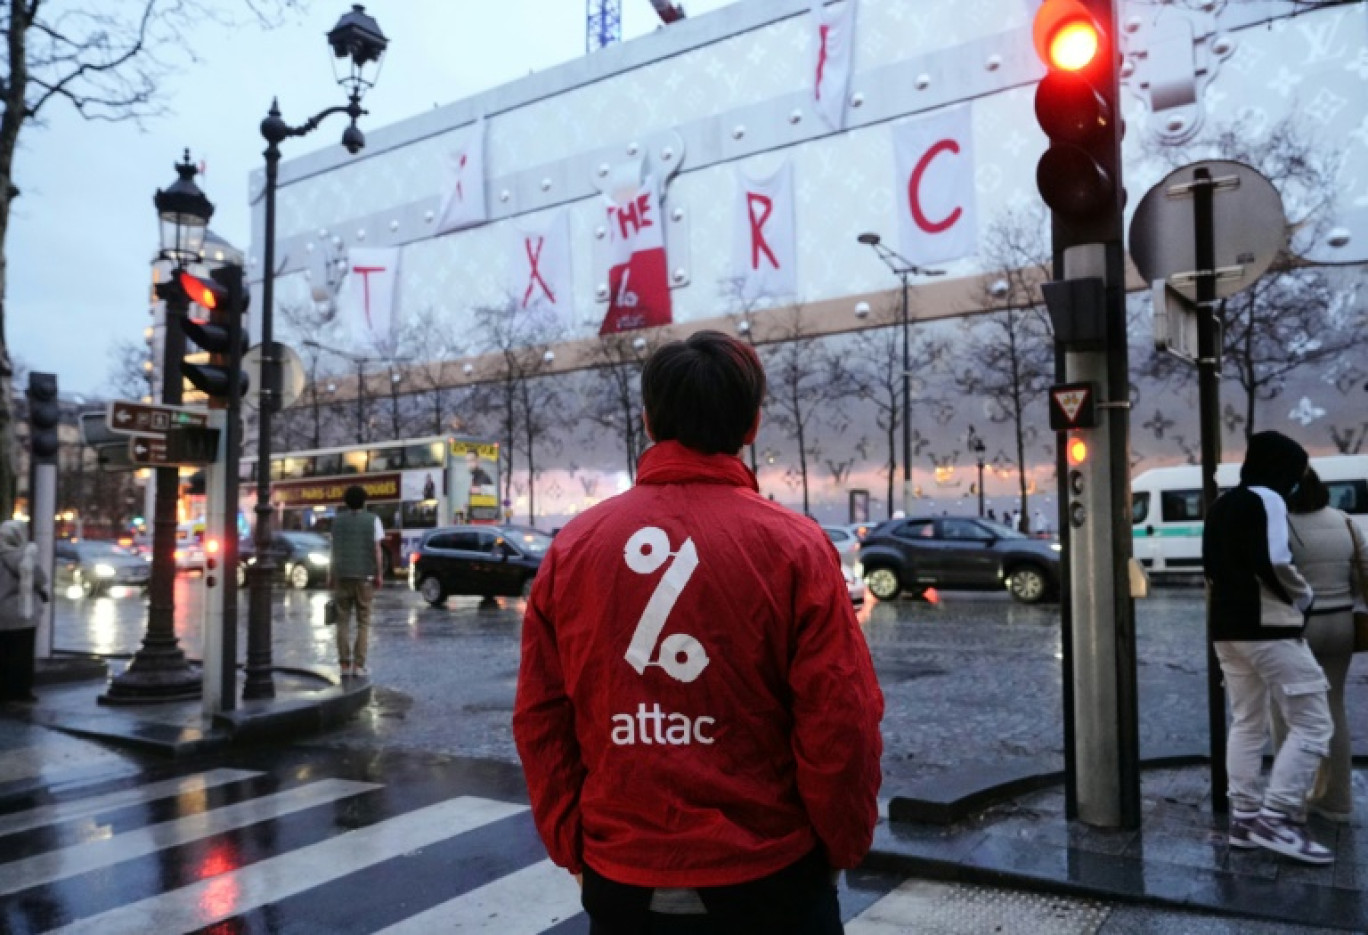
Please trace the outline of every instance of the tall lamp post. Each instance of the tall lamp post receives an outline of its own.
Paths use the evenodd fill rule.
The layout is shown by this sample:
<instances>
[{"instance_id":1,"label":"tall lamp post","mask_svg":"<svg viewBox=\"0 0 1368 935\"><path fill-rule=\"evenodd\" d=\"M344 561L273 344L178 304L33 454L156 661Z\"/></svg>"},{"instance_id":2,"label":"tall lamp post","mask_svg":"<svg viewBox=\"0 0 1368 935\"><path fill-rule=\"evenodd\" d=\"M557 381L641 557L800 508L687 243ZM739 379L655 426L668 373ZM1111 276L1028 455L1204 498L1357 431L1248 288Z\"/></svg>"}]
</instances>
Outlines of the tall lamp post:
<instances>
[{"instance_id":1,"label":"tall lamp post","mask_svg":"<svg viewBox=\"0 0 1368 935\"><path fill-rule=\"evenodd\" d=\"M175 628L175 560L179 471L176 466L156 468L151 580L149 589L148 622L144 640L125 671L112 680L100 703L131 704L198 697L202 691L201 674L190 666L178 644ZM186 149L182 162L175 165L178 179L165 190L158 190L154 196L161 232L158 262L171 265L172 273L156 290L165 307L164 318L161 403L178 406L183 400L181 362L187 346L182 321L189 308L189 298L180 284L179 273L190 264L199 262L207 228L214 206L194 182L197 170Z\"/></svg>"},{"instance_id":2,"label":"tall lamp post","mask_svg":"<svg viewBox=\"0 0 1368 935\"><path fill-rule=\"evenodd\" d=\"M984 477L986 446L981 438L975 435L970 442L970 447L976 456L977 468L978 514L981 519L985 516L985 500Z\"/></svg>"},{"instance_id":3,"label":"tall lamp post","mask_svg":"<svg viewBox=\"0 0 1368 935\"><path fill-rule=\"evenodd\" d=\"M906 259L883 243L878 233L866 232L857 236L858 243L870 246L879 258L901 280L902 373L903 505L904 514L911 516L913 495L910 431L911 412L910 405L911 386L909 320L909 298L910 278L915 274L929 277L943 275L944 271L924 269Z\"/></svg>"},{"instance_id":4,"label":"tall lamp post","mask_svg":"<svg viewBox=\"0 0 1368 935\"><path fill-rule=\"evenodd\" d=\"M348 89L348 104L329 107L295 127L284 122L275 99L259 130L268 144L265 150L264 235L262 286L260 395L256 517L254 541L258 561L250 569L249 625L244 700L272 698L275 694L271 671L271 590L276 565L270 549L271 537L270 471L272 415L279 402L279 362L273 340L273 301L275 266L275 223L280 143L289 138L307 136L331 115L342 114L350 118L340 144L353 155L364 147L365 139L356 121L367 112L360 106L363 95L374 85L388 41L373 18L358 4L342 16L326 37L336 62L349 59L346 75L337 74L338 84ZM375 64L375 77L367 77L368 66Z\"/></svg>"}]
</instances>

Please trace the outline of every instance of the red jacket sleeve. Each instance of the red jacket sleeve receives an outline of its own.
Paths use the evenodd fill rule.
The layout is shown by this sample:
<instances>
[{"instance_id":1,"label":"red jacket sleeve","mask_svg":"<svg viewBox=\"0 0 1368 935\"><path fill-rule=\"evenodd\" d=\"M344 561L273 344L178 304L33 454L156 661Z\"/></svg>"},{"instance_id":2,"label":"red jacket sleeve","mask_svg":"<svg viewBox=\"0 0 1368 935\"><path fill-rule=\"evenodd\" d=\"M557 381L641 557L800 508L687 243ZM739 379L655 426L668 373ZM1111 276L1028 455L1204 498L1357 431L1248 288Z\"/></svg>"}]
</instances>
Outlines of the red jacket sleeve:
<instances>
[{"instance_id":1,"label":"red jacket sleeve","mask_svg":"<svg viewBox=\"0 0 1368 935\"><path fill-rule=\"evenodd\" d=\"M793 744L799 792L833 868L848 869L858 865L870 847L877 818L877 795L881 780L882 741L879 729L884 703L864 636L855 617L836 554L825 541L813 547L795 589L796 642L788 680L793 698Z\"/></svg>"},{"instance_id":2,"label":"red jacket sleeve","mask_svg":"<svg viewBox=\"0 0 1368 935\"><path fill-rule=\"evenodd\" d=\"M566 689L553 621L547 609L553 581L554 548L542 565L536 577L523 622L521 659L513 719L514 737L526 777L535 823L552 861L574 873L582 872L582 827L579 803L585 774L575 728L575 715Z\"/></svg>"}]
</instances>

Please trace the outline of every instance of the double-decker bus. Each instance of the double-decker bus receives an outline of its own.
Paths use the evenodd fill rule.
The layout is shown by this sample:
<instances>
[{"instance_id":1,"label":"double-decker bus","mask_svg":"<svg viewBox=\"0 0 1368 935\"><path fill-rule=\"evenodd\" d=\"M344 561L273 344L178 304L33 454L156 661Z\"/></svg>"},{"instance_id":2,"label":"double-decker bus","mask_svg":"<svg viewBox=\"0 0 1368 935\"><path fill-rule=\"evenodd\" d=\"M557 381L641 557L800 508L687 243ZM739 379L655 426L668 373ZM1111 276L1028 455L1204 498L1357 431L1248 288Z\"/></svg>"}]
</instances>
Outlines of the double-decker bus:
<instances>
[{"instance_id":1,"label":"double-decker bus","mask_svg":"<svg viewBox=\"0 0 1368 935\"><path fill-rule=\"evenodd\" d=\"M454 523L496 523L500 520L498 443L451 435L275 454L271 455L270 486L275 530L328 533L346 489L356 483L367 491L367 508L379 517L386 534L383 551L387 575L406 569L406 556L414 550L424 530ZM240 505L243 520L252 520L256 501L257 459L249 456L242 459Z\"/></svg>"}]
</instances>

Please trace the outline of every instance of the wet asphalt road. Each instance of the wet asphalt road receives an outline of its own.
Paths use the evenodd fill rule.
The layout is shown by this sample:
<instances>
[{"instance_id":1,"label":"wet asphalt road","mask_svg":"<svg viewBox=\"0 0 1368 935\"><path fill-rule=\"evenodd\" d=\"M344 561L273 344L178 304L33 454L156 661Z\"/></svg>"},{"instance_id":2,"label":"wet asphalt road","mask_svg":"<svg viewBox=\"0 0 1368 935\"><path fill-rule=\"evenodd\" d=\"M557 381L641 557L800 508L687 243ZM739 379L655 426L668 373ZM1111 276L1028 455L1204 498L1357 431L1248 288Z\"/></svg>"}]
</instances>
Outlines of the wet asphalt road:
<instances>
[{"instance_id":1,"label":"wet asphalt road","mask_svg":"<svg viewBox=\"0 0 1368 935\"><path fill-rule=\"evenodd\" d=\"M896 794L900 786L984 762L1028 761L1063 766L1058 606L1024 607L999 594L946 593L938 606L908 601L868 603L860 613L885 695L885 794ZM378 697L359 719L322 742L346 747L404 749L517 762L509 726L517 671L522 601L504 599L496 609L482 609L475 598L451 598L445 608L430 608L398 582L378 595L373 624L370 666ZM1137 603L1137 617L1142 753L1206 747L1205 661L1200 590L1170 586ZM123 654L137 649L144 623L142 602L136 597L58 601L56 640L57 648ZM275 597L274 663L336 673L333 630L321 622L326 593L277 590ZM178 581L178 630L188 656L199 657L199 578L185 575ZM1350 674L1351 725L1368 725L1368 665L1359 660ZM239 636L239 653L246 653L246 629Z\"/></svg>"}]
</instances>

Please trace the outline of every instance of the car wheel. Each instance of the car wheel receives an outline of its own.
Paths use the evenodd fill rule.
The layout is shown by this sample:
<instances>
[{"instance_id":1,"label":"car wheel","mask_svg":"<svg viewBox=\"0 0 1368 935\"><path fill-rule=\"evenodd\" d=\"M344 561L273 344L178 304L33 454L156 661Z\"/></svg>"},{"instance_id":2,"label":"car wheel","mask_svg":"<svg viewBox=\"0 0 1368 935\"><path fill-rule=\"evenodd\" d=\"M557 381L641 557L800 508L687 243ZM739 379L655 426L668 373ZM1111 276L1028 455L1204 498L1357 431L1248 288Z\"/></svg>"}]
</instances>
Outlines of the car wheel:
<instances>
[{"instance_id":1,"label":"car wheel","mask_svg":"<svg viewBox=\"0 0 1368 935\"><path fill-rule=\"evenodd\" d=\"M882 601L889 601L897 598L902 590L901 583L896 572L890 568L881 567L870 570L866 575L866 583L871 593L876 598Z\"/></svg>"},{"instance_id":2,"label":"car wheel","mask_svg":"<svg viewBox=\"0 0 1368 935\"><path fill-rule=\"evenodd\" d=\"M428 604L434 607L444 606L447 596L439 581L435 576L428 576L421 581L418 589L421 596Z\"/></svg>"},{"instance_id":3,"label":"car wheel","mask_svg":"<svg viewBox=\"0 0 1368 935\"><path fill-rule=\"evenodd\" d=\"M98 596L100 589L97 583L84 575L80 577L80 590L83 597L90 598Z\"/></svg>"},{"instance_id":4,"label":"car wheel","mask_svg":"<svg viewBox=\"0 0 1368 935\"><path fill-rule=\"evenodd\" d=\"M1033 604L1042 601L1049 591L1049 582L1044 572L1035 565L1021 565L1012 571L1007 582L1008 588L1014 599L1026 604Z\"/></svg>"},{"instance_id":5,"label":"car wheel","mask_svg":"<svg viewBox=\"0 0 1368 935\"><path fill-rule=\"evenodd\" d=\"M310 586L311 580L311 576L307 567L302 564L296 564L289 569L287 574L290 585L297 590L305 590Z\"/></svg>"}]
</instances>

